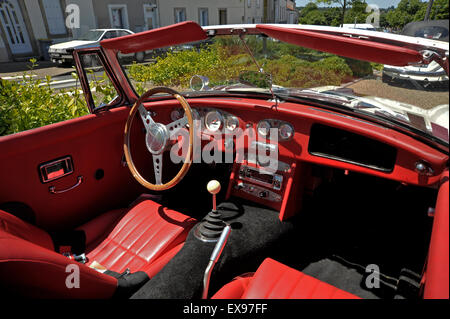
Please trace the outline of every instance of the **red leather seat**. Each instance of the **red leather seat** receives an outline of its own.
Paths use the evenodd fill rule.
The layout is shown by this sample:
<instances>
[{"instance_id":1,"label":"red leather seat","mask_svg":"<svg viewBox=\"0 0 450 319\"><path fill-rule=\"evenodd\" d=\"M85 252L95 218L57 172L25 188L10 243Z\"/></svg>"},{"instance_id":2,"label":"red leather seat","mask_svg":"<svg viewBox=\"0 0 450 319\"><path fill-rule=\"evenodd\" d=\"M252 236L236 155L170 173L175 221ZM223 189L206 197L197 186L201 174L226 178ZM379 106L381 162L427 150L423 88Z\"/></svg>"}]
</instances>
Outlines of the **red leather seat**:
<instances>
[{"instance_id":1,"label":"red leather seat","mask_svg":"<svg viewBox=\"0 0 450 319\"><path fill-rule=\"evenodd\" d=\"M269 258L267 258L259 267L256 273L244 275L236 278L231 282L220 289L212 298L215 299L360 299L358 297L312 277Z\"/></svg>"},{"instance_id":2,"label":"red leather seat","mask_svg":"<svg viewBox=\"0 0 450 319\"><path fill-rule=\"evenodd\" d=\"M111 271L122 272L128 267L131 272L144 271L151 277L159 271L181 248L189 231L195 223L195 220L178 212L166 208L150 200L144 200L130 209L112 211L100 216L80 227L86 234L88 264L80 264L54 251L54 244L48 233L5 212L0 211L0 285L8 287L21 295L45 298L110 298L117 288L117 279L97 271L88 266L95 261ZM80 272L80 287L69 289L66 285L66 280L69 274L66 267L71 264L79 265Z\"/></svg>"}]
</instances>

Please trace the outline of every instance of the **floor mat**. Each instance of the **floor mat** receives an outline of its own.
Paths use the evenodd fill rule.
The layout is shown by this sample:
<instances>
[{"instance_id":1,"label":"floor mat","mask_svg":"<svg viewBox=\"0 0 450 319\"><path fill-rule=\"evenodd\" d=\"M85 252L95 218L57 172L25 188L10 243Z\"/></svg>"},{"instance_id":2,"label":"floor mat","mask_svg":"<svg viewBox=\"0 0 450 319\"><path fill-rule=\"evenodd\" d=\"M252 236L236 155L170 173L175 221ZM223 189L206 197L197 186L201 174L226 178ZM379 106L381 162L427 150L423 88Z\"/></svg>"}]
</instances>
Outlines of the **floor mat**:
<instances>
[{"instance_id":1,"label":"floor mat","mask_svg":"<svg viewBox=\"0 0 450 319\"><path fill-rule=\"evenodd\" d=\"M356 269L346 266L335 260L326 258L310 264L301 271L313 277L332 285L350 293L354 294L364 299L378 299L381 297L364 287L365 285L365 280L366 276Z\"/></svg>"}]
</instances>

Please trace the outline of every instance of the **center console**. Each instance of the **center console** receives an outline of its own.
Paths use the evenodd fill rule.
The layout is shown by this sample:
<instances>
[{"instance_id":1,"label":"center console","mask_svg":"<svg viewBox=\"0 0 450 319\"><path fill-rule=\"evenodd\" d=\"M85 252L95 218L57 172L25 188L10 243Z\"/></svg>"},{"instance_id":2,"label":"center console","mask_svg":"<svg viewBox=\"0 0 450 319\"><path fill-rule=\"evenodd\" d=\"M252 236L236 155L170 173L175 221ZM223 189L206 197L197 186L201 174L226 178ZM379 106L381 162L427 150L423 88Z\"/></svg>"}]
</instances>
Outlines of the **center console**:
<instances>
[{"instance_id":1,"label":"center console","mask_svg":"<svg viewBox=\"0 0 450 319\"><path fill-rule=\"evenodd\" d=\"M276 172L270 174L259 164L257 160L246 156L246 159L239 163L234 163L227 192L227 199L231 196L235 196L249 200L261 204L279 211L279 216L280 220L284 220L291 216L300 208L301 202L301 194L303 186L299 177L302 170L304 167L295 161L290 162L278 161L278 166Z\"/></svg>"}]
</instances>

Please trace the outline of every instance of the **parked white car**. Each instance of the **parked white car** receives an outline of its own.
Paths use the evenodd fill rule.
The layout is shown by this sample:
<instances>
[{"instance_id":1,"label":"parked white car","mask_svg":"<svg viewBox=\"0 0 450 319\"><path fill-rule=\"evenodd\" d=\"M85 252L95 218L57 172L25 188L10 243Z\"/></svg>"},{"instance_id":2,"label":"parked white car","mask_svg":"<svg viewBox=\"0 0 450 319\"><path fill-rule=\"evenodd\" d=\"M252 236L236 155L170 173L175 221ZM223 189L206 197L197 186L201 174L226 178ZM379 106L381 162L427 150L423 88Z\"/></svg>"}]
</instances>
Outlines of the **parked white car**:
<instances>
[{"instance_id":1,"label":"parked white car","mask_svg":"<svg viewBox=\"0 0 450 319\"><path fill-rule=\"evenodd\" d=\"M133 34L135 33L126 29L91 29L78 39L66 42L55 44L49 47L49 53L51 61L58 64L73 64L73 57L71 51L74 49L79 49L83 48L96 47L100 46L100 41ZM145 52L137 52L139 53L125 54L118 53L120 58L127 57L136 59L138 62L142 62L145 57Z\"/></svg>"}]
</instances>

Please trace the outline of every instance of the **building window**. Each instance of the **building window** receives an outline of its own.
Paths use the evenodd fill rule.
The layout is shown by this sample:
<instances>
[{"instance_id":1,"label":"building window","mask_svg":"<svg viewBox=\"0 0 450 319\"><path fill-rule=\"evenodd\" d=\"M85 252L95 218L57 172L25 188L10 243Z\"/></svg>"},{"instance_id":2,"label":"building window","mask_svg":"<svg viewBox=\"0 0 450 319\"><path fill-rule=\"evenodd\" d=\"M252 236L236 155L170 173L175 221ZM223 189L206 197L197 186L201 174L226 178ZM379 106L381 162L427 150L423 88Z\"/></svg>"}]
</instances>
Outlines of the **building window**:
<instances>
[{"instance_id":1,"label":"building window","mask_svg":"<svg viewBox=\"0 0 450 319\"><path fill-rule=\"evenodd\" d=\"M174 9L175 23L177 23L181 22L186 21L186 8L176 8Z\"/></svg>"},{"instance_id":2,"label":"building window","mask_svg":"<svg viewBox=\"0 0 450 319\"><path fill-rule=\"evenodd\" d=\"M227 24L227 9L219 9L219 24L222 25Z\"/></svg>"},{"instance_id":3,"label":"building window","mask_svg":"<svg viewBox=\"0 0 450 319\"><path fill-rule=\"evenodd\" d=\"M158 13L158 9L156 5L144 4L144 14L145 26L147 30L158 28L159 24Z\"/></svg>"},{"instance_id":4,"label":"building window","mask_svg":"<svg viewBox=\"0 0 450 319\"><path fill-rule=\"evenodd\" d=\"M125 5L108 5L110 20L111 28L128 29L129 29L127 6Z\"/></svg>"},{"instance_id":5,"label":"building window","mask_svg":"<svg viewBox=\"0 0 450 319\"><path fill-rule=\"evenodd\" d=\"M66 34L65 21L61 5L60 0L42 0L42 4L44 9L48 27L49 35L62 35Z\"/></svg>"},{"instance_id":6,"label":"building window","mask_svg":"<svg viewBox=\"0 0 450 319\"><path fill-rule=\"evenodd\" d=\"M247 5L249 9L251 6L251 0L247 0Z\"/></svg>"},{"instance_id":7,"label":"building window","mask_svg":"<svg viewBox=\"0 0 450 319\"><path fill-rule=\"evenodd\" d=\"M259 8L260 8L260 0L256 0L256 7Z\"/></svg>"},{"instance_id":8,"label":"building window","mask_svg":"<svg viewBox=\"0 0 450 319\"><path fill-rule=\"evenodd\" d=\"M209 25L209 19L208 12L208 8L199 8L199 23L201 26L205 26Z\"/></svg>"}]
</instances>

